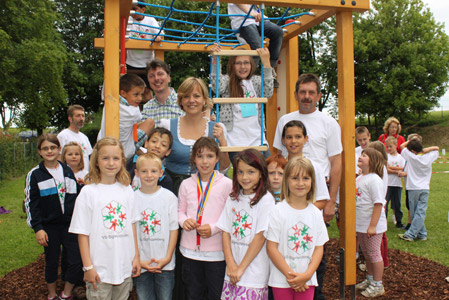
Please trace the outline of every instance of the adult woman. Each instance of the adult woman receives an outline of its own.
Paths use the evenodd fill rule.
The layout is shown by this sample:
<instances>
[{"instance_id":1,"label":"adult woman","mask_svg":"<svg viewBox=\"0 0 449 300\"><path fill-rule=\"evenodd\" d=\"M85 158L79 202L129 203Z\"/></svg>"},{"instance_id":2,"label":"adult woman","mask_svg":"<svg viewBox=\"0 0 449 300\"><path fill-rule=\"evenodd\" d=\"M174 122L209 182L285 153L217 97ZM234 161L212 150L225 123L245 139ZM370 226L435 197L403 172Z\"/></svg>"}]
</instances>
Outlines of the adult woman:
<instances>
[{"instance_id":1,"label":"adult woman","mask_svg":"<svg viewBox=\"0 0 449 300\"><path fill-rule=\"evenodd\" d=\"M227 137L229 146L259 146L261 143L261 105L254 103L246 104L221 104L219 114L219 121L225 125L228 133ZM262 81L261 76L253 75L256 68L253 58L250 56L231 56L228 62L226 75L219 74L219 96L225 98L229 97L256 98L261 97L262 85ZM275 73L270 63L270 54L267 48L261 48L257 50L263 64L264 84L264 97L271 98L273 94L274 78ZM216 81L216 69L214 66L211 80L213 92L215 91ZM212 49L215 53L222 49L217 45ZM263 139L265 145L269 145L264 134ZM270 155L267 150L266 157ZM231 157L234 155L230 153Z\"/></svg>"},{"instance_id":2,"label":"adult woman","mask_svg":"<svg viewBox=\"0 0 449 300\"><path fill-rule=\"evenodd\" d=\"M165 164L166 170L173 179L173 192L177 195L180 183L191 175L194 171L189 161L192 148L196 140L203 136L207 136L216 138L220 146L227 146L226 138L226 130L223 124L208 121L202 114L210 105L211 100L208 96L207 86L200 78L188 77L180 86L178 90L178 104L185 113L185 115L181 117L169 120L165 119L161 120L160 126L169 129L173 136L173 144L170 155L166 159ZM226 170L230 164L228 153L222 153L219 158L219 162L220 170Z\"/></svg>"},{"instance_id":3,"label":"adult woman","mask_svg":"<svg viewBox=\"0 0 449 300\"><path fill-rule=\"evenodd\" d=\"M401 153L401 150L400 145L405 142L405 140L403 136L399 135L401 131L401 127L400 123L398 119L394 117L391 117L387 119L383 128L384 132L384 134L380 135L378 140L385 144L385 140L390 136L391 136L397 139L397 149L398 153Z\"/></svg>"}]
</instances>

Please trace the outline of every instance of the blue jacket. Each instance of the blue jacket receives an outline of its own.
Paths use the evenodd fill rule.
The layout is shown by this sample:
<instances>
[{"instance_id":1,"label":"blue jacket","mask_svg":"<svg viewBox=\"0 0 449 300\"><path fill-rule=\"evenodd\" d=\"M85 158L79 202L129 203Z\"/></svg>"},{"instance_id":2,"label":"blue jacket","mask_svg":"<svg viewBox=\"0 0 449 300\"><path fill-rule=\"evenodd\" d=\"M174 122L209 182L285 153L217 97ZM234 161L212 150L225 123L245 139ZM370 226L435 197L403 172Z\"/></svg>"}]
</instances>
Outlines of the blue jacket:
<instances>
[{"instance_id":1,"label":"blue jacket","mask_svg":"<svg viewBox=\"0 0 449 300\"><path fill-rule=\"evenodd\" d=\"M43 161L28 173L25 183L25 207L27 215L27 224L36 232L42 229L47 225L64 225L69 226L70 224L75 202L81 187L76 180L73 171L65 163L59 162L63 169L64 178L66 189L64 204L64 214L62 211L61 205L55 180L45 167Z\"/></svg>"}]
</instances>

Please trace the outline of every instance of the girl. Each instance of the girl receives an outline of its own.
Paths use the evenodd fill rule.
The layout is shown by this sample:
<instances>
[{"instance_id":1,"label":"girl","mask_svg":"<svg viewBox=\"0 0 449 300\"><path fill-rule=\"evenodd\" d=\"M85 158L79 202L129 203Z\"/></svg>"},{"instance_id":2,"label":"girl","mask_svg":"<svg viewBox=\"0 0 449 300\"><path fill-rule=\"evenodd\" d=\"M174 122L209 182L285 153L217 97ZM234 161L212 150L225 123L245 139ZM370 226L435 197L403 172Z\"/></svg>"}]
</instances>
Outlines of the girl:
<instances>
[{"instance_id":1,"label":"girl","mask_svg":"<svg viewBox=\"0 0 449 300\"><path fill-rule=\"evenodd\" d=\"M300 121L296 120L292 120L287 123L284 127L282 133L282 142L288 151L288 155L287 159L289 160L295 157L304 157L303 152L303 148L308 140L307 131L304 124ZM330 197L326 183L326 178L323 173L319 165L312 161L311 162L314 169L316 188L316 195L314 203L315 207L316 206L321 210L325 207Z\"/></svg>"},{"instance_id":2,"label":"girl","mask_svg":"<svg viewBox=\"0 0 449 300\"><path fill-rule=\"evenodd\" d=\"M269 188L271 192L275 199L276 203L280 202L280 195L282 183L282 179L284 171L284 168L287 162L284 157L280 153L275 155L271 155L266 161L268 173Z\"/></svg>"},{"instance_id":3,"label":"girl","mask_svg":"<svg viewBox=\"0 0 449 300\"><path fill-rule=\"evenodd\" d=\"M226 265L222 245L222 232L216 225L232 187L231 180L215 170L221 152L216 142L211 137L201 137L194 144L190 161L198 171L182 182L179 191L178 217L179 225L183 228L180 245L180 251L183 257L182 266L182 277L186 292L186 300L192 300L202 299L206 291L209 299L220 299Z\"/></svg>"},{"instance_id":4,"label":"girl","mask_svg":"<svg viewBox=\"0 0 449 300\"><path fill-rule=\"evenodd\" d=\"M259 146L261 142L261 105L254 103L240 104L222 104L220 107L218 120L226 126L228 146ZM255 98L262 97L262 82L261 76L254 75L256 68L253 58L250 56L230 56L227 67L227 74L223 75L219 74L219 96L226 98L230 97L235 98ZM263 64L264 83L264 97L269 99L273 96L274 76L275 72L270 63L270 52L265 48L257 49ZM212 85L212 89L215 93L216 79L216 67L213 66L211 81ZM217 45L213 48L213 52L219 52L222 48ZM263 135L264 144L268 145L267 139ZM232 160L236 153L230 154ZM271 154L267 151L267 157Z\"/></svg>"},{"instance_id":5,"label":"girl","mask_svg":"<svg viewBox=\"0 0 449 300\"><path fill-rule=\"evenodd\" d=\"M69 233L69 227L76 198L80 189L72 170L65 164L57 160L60 150L60 144L56 135L45 133L40 136L37 143L38 153L44 160L27 174L25 185L25 206L27 214L27 223L35 231L37 242L44 247L45 259L45 278L48 290L48 299L70 299L75 282L81 278L81 260L76 235ZM58 275L59 256L61 252L62 245L66 253L61 264L67 266L64 289L59 297L56 291L56 282Z\"/></svg>"},{"instance_id":6,"label":"girl","mask_svg":"<svg viewBox=\"0 0 449 300\"><path fill-rule=\"evenodd\" d=\"M75 175L77 182L82 185L84 184L84 177L88 173L84 168L84 160L81 146L76 142L72 141L72 142L67 143L64 147L62 151L62 160L71 168Z\"/></svg>"},{"instance_id":7,"label":"girl","mask_svg":"<svg viewBox=\"0 0 449 300\"><path fill-rule=\"evenodd\" d=\"M356 285L356 289L363 289L362 295L366 297L377 297L385 293L382 283L382 279L384 267L381 251L381 242L383 233L387 230L387 225L384 207L385 203L385 198L384 185L382 179L383 174L384 160L380 152L372 148L368 148L362 151L362 155L358 160L358 166L362 171L362 175L357 177L356 182L356 230L357 238L359 242L366 259L367 273L367 279Z\"/></svg>"},{"instance_id":8,"label":"girl","mask_svg":"<svg viewBox=\"0 0 449 300\"><path fill-rule=\"evenodd\" d=\"M221 299L242 299L263 300L268 299L268 288L267 284L269 272L269 264L265 246L265 238L263 234L268 227L268 217L275 205L274 197L268 192L267 168L263 156L257 151L253 149L248 149L237 154L235 158L235 167L233 173L233 185L232 192L226 202L225 208L217 225L223 232L223 249L226 260L226 274Z\"/></svg>"},{"instance_id":9,"label":"girl","mask_svg":"<svg viewBox=\"0 0 449 300\"><path fill-rule=\"evenodd\" d=\"M267 240L267 251L271 261L269 285L273 288L274 299L313 299L315 286L317 286L316 270L320 264L323 254L323 245L329 240L327 230L321 212L313 204L315 200L315 191L316 183L313 165L308 159L298 156L289 160L286 166L283 179L281 196L282 202L276 206L271 216L268 230L266 234Z\"/></svg>"},{"instance_id":10,"label":"girl","mask_svg":"<svg viewBox=\"0 0 449 300\"><path fill-rule=\"evenodd\" d=\"M131 276L135 277L140 275L140 259L137 244L135 223L139 218L134 199L134 194L130 185L130 177L125 168L125 158L122 144L117 139L110 137L104 137L95 146L90 161L89 172L86 178L86 183L77 199L72 222L69 231L78 234L78 238L87 290L87 299L127 299L132 286Z\"/></svg>"}]
</instances>

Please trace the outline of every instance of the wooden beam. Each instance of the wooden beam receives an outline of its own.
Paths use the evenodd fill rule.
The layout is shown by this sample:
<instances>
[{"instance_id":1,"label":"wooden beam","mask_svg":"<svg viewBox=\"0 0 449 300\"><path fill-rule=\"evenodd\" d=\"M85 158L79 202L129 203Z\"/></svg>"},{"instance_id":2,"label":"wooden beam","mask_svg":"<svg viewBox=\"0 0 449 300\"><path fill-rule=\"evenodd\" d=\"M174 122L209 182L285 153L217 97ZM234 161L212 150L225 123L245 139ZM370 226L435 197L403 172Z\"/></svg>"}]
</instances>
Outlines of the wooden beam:
<instances>
[{"instance_id":1,"label":"wooden beam","mask_svg":"<svg viewBox=\"0 0 449 300\"><path fill-rule=\"evenodd\" d=\"M248 149L254 149L258 151L267 151L268 149L268 147L264 145L265 146L224 146L220 147L220 151L223 152L239 152Z\"/></svg>"},{"instance_id":2,"label":"wooden beam","mask_svg":"<svg viewBox=\"0 0 449 300\"><path fill-rule=\"evenodd\" d=\"M120 0L120 17L124 17L127 21L128 20L130 11L132 8L132 0Z\"/></svg>"},{"instance_id":3,"label":"wooden beam","mask_svg":"<svg viewBox=\"0 0 449 300\"><path fill-rule=\"evenodd\" d=\"M255 5L264 4L267 6L290 7L294 8L317 9L323 9L327 10L334 9L362 12L369 10L369 0L358 0L350 1L340 0L342 1L334 0L221 0L221 3L253 4ZM192 1L211 2L216 2L216 0L194 0Z\"/></svg>"},{"instance_id":4,"label":"wooden beam","mask_svg":"<svg viewBox=\"0 0 449 300\"><path fill-rule=\"evenodd\" d=\"M264 104L268 102L268 99L266 98L214 98L212 99L214 104L225 104L244 103L264 103Z\"/></svg>"},{"instance_id":5,"label":"wooden beam","mask_svg":"<svg viewBox=\"0 0 449 300\"><path fill-rule=\"evenodd\" d=\"M105 135L119 138L119 66L120 62L119 58L120 32L120 0L105 0L105 23L104 41L105 47L104 52L104 78L105 116Z\"/></svg>"},{"instance_id":6,"label":"wooden beam","mask_svg":"<svg viewBox=\"0 0 449 300\"><path fill-rule=\"evenodd\" d=\"M315 16L308 15L304 15L299 18L300 24L296 24L285 27L288 31L284 36L283 43L285 44L292 38L304 32L321 23L330 17L332 17L336 12L336 10L312 10Z\"/></svg>"},{"instance_id":7,"label":"wooden beam","mask_svg":"<svg viewBox=\"0 0 449 300\"><path fill-rule=\"evenodd\" d=\"M294 97L296 81L297 81L299 74L299 70L298 59L299 55L298 46L298 37L296 36L288 40L287 49L287 60L288 58L287 67L287 72L286 79L287 77L286 92L287 97L286 99L287 103L286 108L286 113L290 113L299 109L298 103Z\"/></svg>"},{"instance_id":8,"label":"wooden beam","mask_svg":"<svg viewBox=\"0 0 449 300\"><path fill-rule=\"evenodd\" d=\"M356 282L356 255L355 206L355 104L354 67L354 51L353 30L352 13L349 11L339 11L336 18L337 40L338 87L339 121L342 131L342 142L344 150L342 156L342 182L340 186L340 209L341 215L340 222L341 244L345 250L345 285L354 285Z\"/></svg>"},{"instance_id":9,"label":"wooden beam","mask_svg":"<svg viewBox=\"0 0 449 300\"><path fill-rule=\"evenodd\" d=\"M212 52L212 55L217 56L259 56L258 52L255 50L222 50L219 52Z\"/></svg>"}]
</instances>

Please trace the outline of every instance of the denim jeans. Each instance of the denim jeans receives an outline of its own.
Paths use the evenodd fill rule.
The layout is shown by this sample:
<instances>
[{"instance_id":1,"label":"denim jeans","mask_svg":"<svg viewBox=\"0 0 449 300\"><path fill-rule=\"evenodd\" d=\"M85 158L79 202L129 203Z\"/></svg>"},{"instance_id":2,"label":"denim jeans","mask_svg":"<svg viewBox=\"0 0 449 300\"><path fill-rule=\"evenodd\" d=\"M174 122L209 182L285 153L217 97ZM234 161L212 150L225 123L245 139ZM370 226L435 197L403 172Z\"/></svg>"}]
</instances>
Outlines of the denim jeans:
<instances>
[{"instance_id":1,"label":"denim jeans","mask_svg":"<svg viewBox=\"0 0 449 300\"><path fill-rule=\"evenodd\" d=\"M410 211L412 222L410 227L404 234L404 236L414 239L418 238L419 239L427 238L427 231L424 223L425 221L426 214L428 203L429 190L408 190L409 201Z\"/></svg>"},{"instance_id":2,"label":"denim jeans","mask_svg":"<svg viewBox=\"0 0 449 300\"><path fill-rule=\"evenodd\" d=\"M143 273L138 277L134 278L134 282L136 286L136 290L138 298L138 300L171 300L172 298L173 291L175 279L175 274L173 270L168 271L162 271L162 273L153 273L148 271Z\"/></svg>"},{"instance_id":3,"label":"denim jeans","mask_svg":"<svg viewBox=\"0 0 449 300\"><path fill-rule=\"evenodd\" d=\"M283 39L283 32L282 28L266 19L264 22L264 36L269 38L270 42L268 47L270 54L270 59L271 67L274 68L277 66L277 62L279 57ZM254 50L262 47L261 44L261 25L257 26L256 24L252 24L240 28L240 35L250 46L250 48Z\"/></svg>"}]
</instances>

